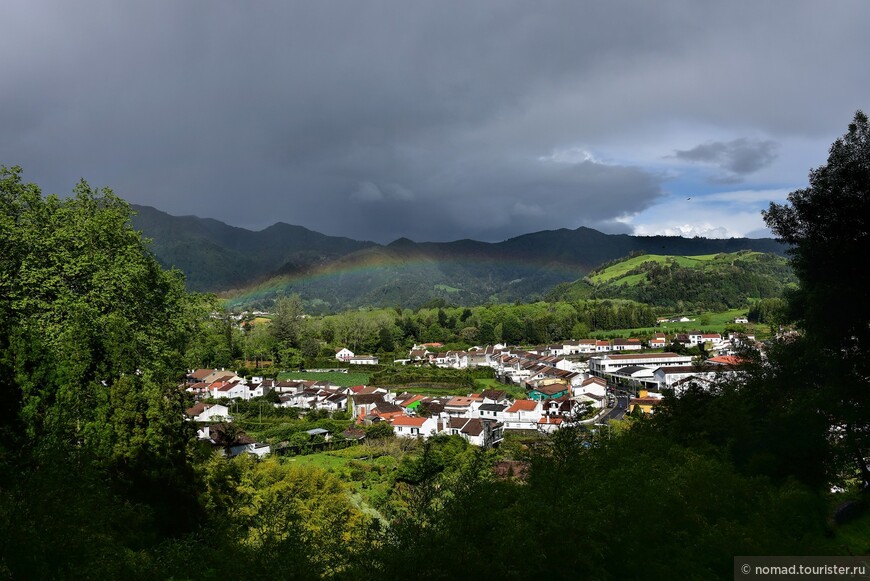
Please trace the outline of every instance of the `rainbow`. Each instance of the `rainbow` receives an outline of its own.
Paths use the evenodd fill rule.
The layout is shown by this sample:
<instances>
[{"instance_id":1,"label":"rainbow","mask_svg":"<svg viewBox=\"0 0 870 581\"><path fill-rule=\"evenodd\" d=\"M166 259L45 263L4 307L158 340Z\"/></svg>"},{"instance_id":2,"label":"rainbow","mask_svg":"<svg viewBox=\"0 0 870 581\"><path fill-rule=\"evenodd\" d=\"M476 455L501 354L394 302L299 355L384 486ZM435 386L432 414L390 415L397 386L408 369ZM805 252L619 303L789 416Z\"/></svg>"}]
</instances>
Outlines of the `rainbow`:
<instances>
[{"instance_id":1,"label":"rainbow","mask_svg":"<svg viewBox=\"0 0 870 581\"><path fill-rule=\"evenodd\" d=\"M589 270L579 265L553 261L543 262L539 259L511 256L494 256L490 254L464 254L460 257L448 256L440 257L429 255L399 255L381 250L359 253L296 273L278 275L242 288L226 291L220 295L230 307L274 298L283 294L298 292L304 296L306 289L341 286L352 284L357 285L374 276L389 275L396 279L401 274L432 269L458 269L471 268L504 279L510 276L516 279L523 279L545 270L555 278L565 281L573 281L583 276ZM439 281L443 283L457 283L455 279Z\"/></svg>"}]
</instances>

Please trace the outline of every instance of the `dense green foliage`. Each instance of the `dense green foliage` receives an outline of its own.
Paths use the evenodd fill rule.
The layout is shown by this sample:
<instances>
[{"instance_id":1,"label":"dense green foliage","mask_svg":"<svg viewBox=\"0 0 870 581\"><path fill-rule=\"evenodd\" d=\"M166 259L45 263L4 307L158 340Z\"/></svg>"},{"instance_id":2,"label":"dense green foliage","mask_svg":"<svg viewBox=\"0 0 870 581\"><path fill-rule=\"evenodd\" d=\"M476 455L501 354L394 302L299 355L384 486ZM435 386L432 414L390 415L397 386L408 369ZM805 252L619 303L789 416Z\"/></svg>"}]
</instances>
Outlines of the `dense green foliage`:
<instances>
[{"instance_id":1,"label":"dense green foliage","mask_svg":"<svg viewBox=\"0 0 870 581\"><path fill-rule=\"evenodd\" d=\"M405 387L424 387L436 389L462 387L468 393L475 390L477 385L475 379L494 379L494 373L492 369L486 367L474 369L443 369L429 366L417 367L404 366L395 368L388 368L372 375L370 381L372 385L401 389Z\"/></svg>"},{"instance_id":2,"label":"dense green foliage","mask_svg":"<svg viewBox=\"0 0 870 581\"><path fill-rule=\"evenodd\" d=\"M188 302L180 273L163 271L128 224L129 206L107 190L94 190L82 181L71 198L43 197L36 186L21 181L20 168L0 168L0 235L2 246L0 269L0 395L3 399L0 433L0 520L21 528L3 536L11 541L3 555L40 577L51 576L52 566L78 564L82 572L107 565L119 577L125 562L109 557L122 548L150 542L161 534L187 530L199 516L189 445L191 432L183 421L184 400L176 387L188 332ZM56 553L56 543L69 536L68 553ZM78 518L82 518L81 534L69 534ZM92 519L82 516L100 505L111 508L96 511ZM125 533L106 537L115 526L121 526ZM125 518L139 526L123 527Z\"/></svg>"},{"instance_id":3,"label":"dense green foliage","mask_svg":"<svg viewBox=\"0 0 870 581\"><path fill-rule=\"evenodd\" d=\"M790 253L794 269L801 283L799 288L788 296L788 314L805 333L790 346L797 355L812 353L810 369L798 380L798 385L840 436L832 442L841 460L858 473L865 489L870 489L870 344L870 305L866 298L870 282L870 273L865 266L867 253L870 247L870 124L866 115L858 110L846 133L831 146L827 163L809 173L809 187L791 193L785 205L772 204L764 217L772 231L792 247Z\"/></svg>"},{"instance_id":4,"label":"dense green foliage","mask_svg":"<svg viewBox=\"0 0 870 581\"><path fill-rule=\"evenodd\" d=\"M741 251L736 253L702 256L676 256L642 255L615 262L591 273L583 279L574 283L557 286L548 296L553 300L564 300L588 298L628 299L677 312L705 310L721 311L745 306L750 298L759 299L780 297L785 289L794 284L796 280L786 260L774 254Z\"/></svg>"},{"instance_id":5,"label":"dense green foliage","mask_svg":"<svg viewBox=\"0 0 870 581\"><path fill-rule=\"evenodd\" d=\"M498 304L474 307L450 307L442 304L413 310L399 308L362 310L317 317L302 314L298 296L280 299L277 305L295 304L292 333L285 333L287 317L280 314L270 323L244 325L241 329L234 325L228 313L206 319L200 326L201 342L189 352L201 358L189 361L188 367L205 366L230 367L236 360L249 359L271 361L285 369L334 367L340 364L335 358L335 349L347 347L355 353L392 354L398 358L407 357L408 350L415 344L430 342L443 343L434 350L464 349L470 346L500 343L535 345L566 339L586 338L595 331L655 326L657 312L649 306L631 301L616 300L519 304Z\"/></svg>"},{"instance_id":6,"label":"dense green foliage","mask_svg":"<svg viewBox=\"0 0 870 581\"><path fill-rule=\"evenodd\" d=\"M590 578L697 579L730 578L734 554L802 554L818 550L823 541L824 519L817 497L809 489L793 481L779 485L767 479L743 475L714 450L703 452L677 445L651 428L627 431L623 436L603 440L576 429L562 430L526 458L532 464L526 482L498 479L491 471L486 453L473 451L445 457L436 441L415 460L398 480L396 520L374 558L378 574L392 579L408 569L406 555L424 551L432 558L416 561L413 572L423 578Z\"/></svg>"}]
</instances>

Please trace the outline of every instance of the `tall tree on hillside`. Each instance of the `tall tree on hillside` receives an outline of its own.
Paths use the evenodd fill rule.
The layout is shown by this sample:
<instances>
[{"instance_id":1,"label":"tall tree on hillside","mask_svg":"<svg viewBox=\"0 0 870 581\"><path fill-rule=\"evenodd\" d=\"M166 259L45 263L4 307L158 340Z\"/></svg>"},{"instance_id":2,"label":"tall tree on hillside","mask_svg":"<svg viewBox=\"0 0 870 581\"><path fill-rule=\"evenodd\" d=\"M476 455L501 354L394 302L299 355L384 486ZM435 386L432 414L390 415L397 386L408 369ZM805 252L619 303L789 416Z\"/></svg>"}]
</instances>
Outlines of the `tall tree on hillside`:
<instances>
[{"instance_id":1,"label":"tall tree on hillside","mask_svg":"<svg viewBox=\"0 0 870 581\"><path fill-rule=\"evenodd\" d=\"M866 258L870 249L870 131L867 116L858 110L846 134L832 143L827 164L809 172L809 187L790 193L787 204L772 204L764 214L765 221L780 240L790 245L792 264L801 286L788 297L790 315L805 332L804 340L814 348L818 363L815 379L820 406L829 416L835 446L857 464L866 491L870 484L870 473L866 460L870 454L870 303L866 299L870 278Z\"/></svg>"}]
</instances>

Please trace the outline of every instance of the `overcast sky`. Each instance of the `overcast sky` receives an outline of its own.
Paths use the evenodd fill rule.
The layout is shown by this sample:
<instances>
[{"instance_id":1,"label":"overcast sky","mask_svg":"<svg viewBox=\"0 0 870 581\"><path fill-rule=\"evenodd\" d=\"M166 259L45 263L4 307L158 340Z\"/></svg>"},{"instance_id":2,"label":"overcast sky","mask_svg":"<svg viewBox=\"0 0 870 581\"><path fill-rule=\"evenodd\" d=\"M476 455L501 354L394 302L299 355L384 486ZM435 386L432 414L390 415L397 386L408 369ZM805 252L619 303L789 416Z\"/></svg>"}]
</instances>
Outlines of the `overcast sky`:
<instances>
[{"instance_id":1,"label":"overcast sky","mask_svg":"<svg viewBox=\"0 0 870 581\"><path fill-rule=\"evenodd\" d=\"M420 242L465 238L496 241L532 231L586 225L607 232L725 236L768 236L759 211L807 183L807 171L825 162L831 141L843 134L857 109L870 110L869 35L870 1L770 1L540 2L484 1L178 1L118 2L13 0L3 4L0 38L0 164L23 166L26 180L38 183L45 193L67 194L82 176L95 186L109 186L126 199L177 215L194 214L257 230L280 220L334 235L385 242L404 236Z\"/></svg>"}]
</instances>

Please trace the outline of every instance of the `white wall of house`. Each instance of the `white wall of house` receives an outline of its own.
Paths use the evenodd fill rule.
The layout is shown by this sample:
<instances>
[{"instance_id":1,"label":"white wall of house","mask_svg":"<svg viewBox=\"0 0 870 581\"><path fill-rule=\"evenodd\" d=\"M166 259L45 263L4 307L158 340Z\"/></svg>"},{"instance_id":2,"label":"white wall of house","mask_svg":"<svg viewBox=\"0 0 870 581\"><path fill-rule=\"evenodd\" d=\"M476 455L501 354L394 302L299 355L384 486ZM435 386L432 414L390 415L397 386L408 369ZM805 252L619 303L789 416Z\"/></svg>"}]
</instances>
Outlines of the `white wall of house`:
<instances>
[{"instance_id":1,"label":"white wall of house","mask_svg":"<svg viewBox=\"0 0 870 581\"><path fill-rule=\"evenodd\" d=\"M225 406L218 404L216 404L209 407L193 419L198 422L228 421L232 421L229 415L229 409Z\"/></svg>"},{"instance_id":2,"label":"white wall of house","mask_svg":"<svg viewBox=\"0 0 870 581\"><path fill-rule=\"evenodd\" d=\"M421 438L426 439L435 433L437 429L437 419L430 417L425 420L421 426L412 426L393 423L394 434L398 437L404 437Z\"/></svg>"}]
</instances>

